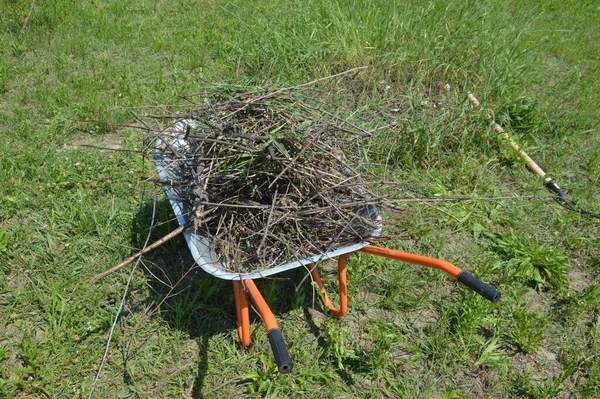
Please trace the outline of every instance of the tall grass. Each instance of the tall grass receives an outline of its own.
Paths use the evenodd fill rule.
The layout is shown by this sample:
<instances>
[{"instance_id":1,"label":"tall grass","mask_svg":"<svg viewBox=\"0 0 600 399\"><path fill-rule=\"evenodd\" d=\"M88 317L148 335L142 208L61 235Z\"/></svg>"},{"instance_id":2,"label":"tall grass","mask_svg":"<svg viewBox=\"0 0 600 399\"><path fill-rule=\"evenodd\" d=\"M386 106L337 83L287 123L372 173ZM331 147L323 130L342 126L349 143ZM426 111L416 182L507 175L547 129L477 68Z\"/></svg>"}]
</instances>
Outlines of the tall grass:
<instances>
[{"instance_id":1,"label":"tall grass","mask_svg":"<svg viewBox=\"0 0 600 399\"><path fill-rule=\"evenodd\" d=\"M486 94L502 94L520 74L524 52L519 46L521 33L527 28L527 13L516 20L500 6L478 2L431 2L424 4L410 5L402 1L309 1L296 4L287 2L215 2L204 5L180 1L147 3L130 1L106 2L99 7L92 2L39 2L24 37L14 36L21 20L9 12L3 15L3 31L10 44L2 49L4 61L13 66L17 57L21 71L36 75L38 82L31 82L37 90L43 89L42 81L66 90L64 99L54 106L64 106L76 96L83 108L98 101L91 88L110 94L111 101L139 104L144 99L174 94L190 85L190 72L199 74L208 79L248 79L261 83L268 80L280 83L300 82L360 65L374 66L362 78L373 91L382 78L403 85L411 81L434 85L441 81L465 88L484 86ZM41 43L56 56L41 65L35 62L36 56L27 49ZM5 81L18 72L10 68L4 68ZM39 93L38 101L50 96ZM145 68L135 68L141 62Z\"/></svg>"}]
</instances>

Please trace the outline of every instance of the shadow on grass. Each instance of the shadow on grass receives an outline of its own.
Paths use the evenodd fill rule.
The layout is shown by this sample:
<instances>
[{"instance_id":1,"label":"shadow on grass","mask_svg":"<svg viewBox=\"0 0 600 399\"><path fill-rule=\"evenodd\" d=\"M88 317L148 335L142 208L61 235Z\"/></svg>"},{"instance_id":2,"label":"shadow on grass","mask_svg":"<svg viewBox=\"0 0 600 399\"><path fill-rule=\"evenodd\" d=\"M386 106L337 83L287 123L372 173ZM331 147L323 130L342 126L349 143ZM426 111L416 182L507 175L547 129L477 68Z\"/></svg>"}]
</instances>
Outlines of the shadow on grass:
<instances>
[{"instance_id":1,"label":"shadow on grass","mask_svg":"<svg viewBox=\"0 0 600 399\"><path fill-rule=\"evenodd\" d=\"M144 270L147 276L148 285L154 294L147 305L152 308L162 301L160 308L160 315L172 329L181 331L197 341L199 350L196 363L197 370L195 378L186 388L187 393L196 398L204 398L203 390L206 376L210 366L208 362L208 344L213 336L225 333L236 334L237 324L232 285L230 281L217 278L209 275L196 265L182 235L165 243L155 250L144 256ZM327 339L322 330L315 322L308 310L311 306L309 299L310 295L310 278L305 282L302 289L297 292L295 288L305 275L306 271L302 267L268 278L256 280L256 285L276 316L286 313L295 308L303 310L309 328L318 340L320 346L325 348ZM137 248L143 247L152 218L153 206L152 202L147 202L141 208L134 219L132 227L132 247ZM178 227L167 200L162 200L157 203L155 219L159 221L172 220L167 223L159 223L152 232L149 243L156 241ZM354 385L355 381L350 373L339 367L335 359L329 359L332 366L343 381L349 385ZM344 361L349 370L364 369L365 364L357 364L353 361ZM250 317L253 324L252 329L263 328L255 323L259 317L253 313ZM124 377L125 383L132 378L125 369ZM242 344L236 339L235 345L242 349ZM317 302L314 307L324 313Z\"/></svg>"},{"instance_id":2,"label":"shadow on grass","mask_svg":"<svg viewBox=\"0 0 600 399\"><path fill-rule=\"evenodd\" d=\"M232 283L209 275L196 265L183 237L183 235L165 243L154 251L144 256L144 266L149 286L154 294L148 305L152 307L164 300L160 307L160 314L171 328L184 332L197 341L199 350L196 363L197 370L194 382L185 390L195 398L202 398L208 392L203 392L206 376L210 366L208 362L208 344L213 336L225 333L236 334L237 324ZM258 288L276 316L286 313L295 308L301 308L308 314L309 302L305 297L305 289L296 292L295 287L306 273L302 267L271 277L255 281ZM132 247L139 248L144 245L152 216L153 202L149 202L140 209L133 223ZM176 220L154 228L149 243L156 241L177 227ZM166 200L161 200L157 205L156 221L171 220L173 216ZM323 338L318 327L311 318L307 316L308 326L323 344ZM345 371L337 368L332 362L341 378L348 384L354 384L352 377ZM251 314L251 329L265 328L255 323L258 319L257 314ZM131 379L125 370L124 378L125 382ZM236 339L236 346L243 348L241 343ZM309 279L304 285L310 285Z\"/></svg>"},{"instance_id":3,"label":"shadow on grass","mask_svg":"<svg viewBox=\"0 0 600 399\"><path fill-rule=\"evenodd\" d=\"M183 237L179 236L165 243L155 250L144 256L144 270L147 277L147 283L153 294L148 301L147 306L153 308L160 303L160 315L172 329L182 331L198 343L198 351L196 364L197 370L194 380L186 385L186 392L196 398L203 398L202 390L208 369L208 343L213 336L236 329L235 310L231 283L211 276L205 273L196 265ZM132 229L132 248L142 248L148 233L148 227L151 223L154 204L150 201L142 206L134 219ZM166 198L157 203L155 218L158 222L151 235L149 243L156 241L178 227ZM125 370L125 382L130 378Z\"/></svg>"},{"instance_id":4,"label":"shadow on grass","mask_svg":"<svg viewBox=\"0 0 600 399\"><path fill-rule=\"evenodd\" d=\"M325 338L322 334L322 330L316 323L310 311L309 312L307 307L304 310L304 315L307 322L309 328L321 347L326 347L327 343ZM355 381L351 375L347 371L342 369L338 367L332 359L331 363L334 367L336 372L345 383L349 385L354 385Z\"/></svg>"}]
</instances>

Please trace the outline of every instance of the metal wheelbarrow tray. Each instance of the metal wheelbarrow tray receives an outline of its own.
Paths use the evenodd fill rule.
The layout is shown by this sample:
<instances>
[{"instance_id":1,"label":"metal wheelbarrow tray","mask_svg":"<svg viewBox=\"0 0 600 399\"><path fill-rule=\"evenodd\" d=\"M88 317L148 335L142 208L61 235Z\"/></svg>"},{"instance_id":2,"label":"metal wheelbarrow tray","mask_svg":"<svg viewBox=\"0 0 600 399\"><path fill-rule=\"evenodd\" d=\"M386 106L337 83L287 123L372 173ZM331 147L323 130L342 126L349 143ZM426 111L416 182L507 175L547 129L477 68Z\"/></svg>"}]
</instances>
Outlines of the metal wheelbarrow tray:
<instances>
[{"instance_id":1,"label":"metal wheelbarrow tray","mask_svg":"<svg viewBox=\"0 0 600 399\"><path fill-rule=\"evenodd\" d=\"M348 256L358 251L441 270L449 274L468 287L493 302L500 300L500 293L492 287L482 282L468 273L446 261L374 246L365 241L342 246L328 252L268 268L247 273L236 273L228 271L226 266L219 262L216 254L211 251L209 239L191 227L182 232L195 261L206 273L221 279L232 280L240 340L245 347L250 345L249 309L246 294L250 297L265 324L267 335L280 373L288 373L292 371L293 365L284 340L274 315L252 280L269 276L299 267L306 267L319 287L324 306L337 317L343 317L347 312L347 293L346 260ZM339 297L340 305L337 309L329 299L316 265L324 259L338 259ZM191 205L182 199L182 192L173 185L166 185L165 190L169 201L179 224L183 225L191 221ZM185 133L188 127L195 127L196 121L189 119L184 119L173 124L163 132L163 137L168 137L169 145L181 149L187 148L188 144L185 138ZM181 171L173 167L174 163L161 152L155 152L154 159L160 180L177 182L182 180ZM369 235L374 237L381 234L382 217L378 209L372 205L367 205L357 212L375 222L379 227ZM156 149L166 144L159 137L155 143Z\"/></svg>"}]
</instances>

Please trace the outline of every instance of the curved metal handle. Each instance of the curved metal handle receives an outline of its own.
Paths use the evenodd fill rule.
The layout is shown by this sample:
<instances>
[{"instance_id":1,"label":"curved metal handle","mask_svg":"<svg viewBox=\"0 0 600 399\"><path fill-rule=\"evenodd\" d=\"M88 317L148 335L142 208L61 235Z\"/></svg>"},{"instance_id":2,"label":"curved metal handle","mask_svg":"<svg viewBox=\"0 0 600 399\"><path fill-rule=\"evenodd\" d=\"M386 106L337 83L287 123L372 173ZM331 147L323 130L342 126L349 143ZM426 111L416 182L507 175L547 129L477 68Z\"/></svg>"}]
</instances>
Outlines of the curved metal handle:
<instances>
[{"instance_id":1,"label":"curved metal handle","mask_svg":"<svg viewBox=\"0 0 600 399\"><path fill-rule=\"evenodd\" d=\"M362 252L415 264L436 269L441 270L449 274L466 286L485 298L495 303L499 301L501 294L494 288L476 278L467 272L446 261L434 258L427 257L379 247L371 245L368 245L361 249Z\"/></svg>"}]
</instances>

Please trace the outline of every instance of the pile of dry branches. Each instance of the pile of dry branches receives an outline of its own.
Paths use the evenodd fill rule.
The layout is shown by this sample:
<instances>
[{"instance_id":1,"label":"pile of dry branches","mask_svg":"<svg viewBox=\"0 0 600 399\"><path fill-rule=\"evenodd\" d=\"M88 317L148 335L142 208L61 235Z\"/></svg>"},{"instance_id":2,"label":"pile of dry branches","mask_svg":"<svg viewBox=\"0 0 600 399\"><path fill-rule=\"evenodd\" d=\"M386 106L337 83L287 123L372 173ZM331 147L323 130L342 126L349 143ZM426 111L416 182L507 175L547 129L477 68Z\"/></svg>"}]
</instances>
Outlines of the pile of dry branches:
<instances>
[{"instance_id":1,"label":"pile of dry branches","mask_svg":"<svg viewBox=\"0 0 600 399\"><path fill-rule=\"evenodd\" d=\"M350 243L381 239L381 209L402 210L400 204L416 202L437 210L460 222L456 216L430 203L444 201L491 201L535 198L531 196L433 198L415 196L395 182L384 181L377 173L367 172L371 180L365 180L349 160L360 160L364 142L374 132L394 125L379 126L370 131L360 127L355 114L352 118L342 116L343 107L337 109L324 103L325 93L314 87L315 83L349 74L363 68L357 68L294 87L242 91L235 87L214 86L194 95L182 96L190 103L183 107L149 106L142 117L130 109L133 116L143 125L115 125L128 128L140 128L146 131L145 141L158 171L158 177L142 177L164 186L171 200L180 209L180 227L118 264L92 278L92 283L116 271L190 228L209 243L209 250L218 257L215 265L229 272L242 273L264 270L285 263L328 252ZM385 225L395 227L397 220L390 216ZM100 121L88 120L80 122L107 123Z\"/></svg>"},{"instance_id":2,"label":"pile of dry branches","mask_svg":"<svg viewBox=\"0 0 600 399\"><path fill-rule=\"evenodd\" d=\"M197 232L207 237L222 266L231 272L247 272L264 269L310 256L324 253L351 242L360 242L378 233L379 213L375 206L376 200L361 177L347 161L344 152L357 137L367 135L329 111L302 102L289 91L272 90L246 93L227 93L224 99L209 98L211 93L202 92L202 102L194 105L193 111L186 114L144 115L159 121L170 120L178 121L161 131L149 130L153 158L159 167L159 178L153 180L165 185L183 206Z\"/></svg>"}]
</instances>

